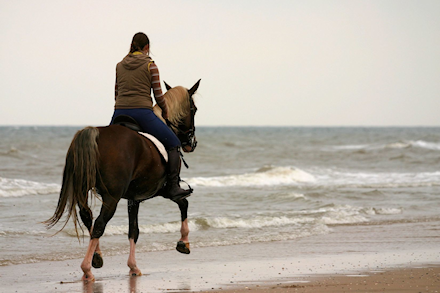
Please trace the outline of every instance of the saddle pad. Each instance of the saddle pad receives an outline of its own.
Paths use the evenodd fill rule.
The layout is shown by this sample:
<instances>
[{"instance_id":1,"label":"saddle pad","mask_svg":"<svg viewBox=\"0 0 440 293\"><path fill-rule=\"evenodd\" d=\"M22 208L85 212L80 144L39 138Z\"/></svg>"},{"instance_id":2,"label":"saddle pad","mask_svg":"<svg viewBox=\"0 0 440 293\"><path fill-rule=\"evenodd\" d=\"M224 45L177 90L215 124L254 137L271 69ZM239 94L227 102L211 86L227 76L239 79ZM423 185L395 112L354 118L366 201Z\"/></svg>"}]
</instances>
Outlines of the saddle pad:
<instances>
[{"instance_id":1,"label":"saddle pad","mask_svg":"<svg viewBox=\"0 0 440 293\"><path fill-rule=\"evenodd\" d=\"M139 132L138 133L144 136L150 140L150 141L154 143L157 148L159 152L162 156L167 163L168 161L168 155L166 150L164 146L158 139L151 135L147 133Z\"/></svg>"}]
</instances>

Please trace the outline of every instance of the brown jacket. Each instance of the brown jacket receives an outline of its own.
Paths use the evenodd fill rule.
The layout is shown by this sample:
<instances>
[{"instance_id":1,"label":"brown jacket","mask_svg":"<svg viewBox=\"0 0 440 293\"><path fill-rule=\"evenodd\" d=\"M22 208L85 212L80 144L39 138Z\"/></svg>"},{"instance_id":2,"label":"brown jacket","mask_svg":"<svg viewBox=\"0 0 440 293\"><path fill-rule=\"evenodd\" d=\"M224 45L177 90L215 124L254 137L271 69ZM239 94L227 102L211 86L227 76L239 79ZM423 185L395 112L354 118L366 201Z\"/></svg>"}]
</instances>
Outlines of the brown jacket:
<instances>
[{"instance_id":1,"label":"brown jacket","mask_svg":"<svg viewBox=\"0 0 440 293\"><path fill-rule=\"evenodd\" d=\"M152 78L148 65L154 61L147 55L136 52L134 54L130 53L120 62L116 65L116 84L115 109L122 109L145 108L152 109L153 103L151 93L152 83L151 85Z\"/></svg>"}]
</instances>

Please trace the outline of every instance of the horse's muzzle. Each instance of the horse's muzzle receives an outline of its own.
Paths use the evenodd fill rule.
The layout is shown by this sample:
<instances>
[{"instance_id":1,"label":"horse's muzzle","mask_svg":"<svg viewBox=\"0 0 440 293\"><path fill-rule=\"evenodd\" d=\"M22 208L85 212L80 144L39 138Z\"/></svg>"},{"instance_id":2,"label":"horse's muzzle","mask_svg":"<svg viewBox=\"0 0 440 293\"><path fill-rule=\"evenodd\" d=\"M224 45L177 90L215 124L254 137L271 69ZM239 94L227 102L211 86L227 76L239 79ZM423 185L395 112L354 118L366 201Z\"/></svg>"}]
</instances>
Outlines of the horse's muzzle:
<instances>
[{"instance_id":1,"label":"horse's muzzle","mask_svg":"<svg viewBox=\"0 0 440 293\"><path fill-rule=\"evenodd\" d=\"M182 148L185 153L189 153L194 151L197 145L197 142L195 134L194 137L186 144L182 146Z\"/></svg>"}]
</instances>

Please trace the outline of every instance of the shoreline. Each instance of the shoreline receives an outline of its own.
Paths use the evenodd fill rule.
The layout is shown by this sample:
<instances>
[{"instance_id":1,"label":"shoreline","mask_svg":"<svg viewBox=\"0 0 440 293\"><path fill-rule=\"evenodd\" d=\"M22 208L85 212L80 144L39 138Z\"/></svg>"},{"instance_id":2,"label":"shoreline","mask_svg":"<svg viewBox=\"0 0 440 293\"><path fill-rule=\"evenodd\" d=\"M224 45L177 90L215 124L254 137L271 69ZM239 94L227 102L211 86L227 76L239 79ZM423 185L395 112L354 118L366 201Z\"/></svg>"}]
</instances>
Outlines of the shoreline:
<instances>
[{"instance_id":1,"label":"shoreline","mask_svg":"<svg viewBox=\"0 0 440 293\"><path fill-rule=\"evenodd\" d=\"M105 236L101 243L104 255L104 267L100 269L92 269L97 282L85 284L81 281L80 259L5 266L0 267L1 292L183 292L236 292L247 291L280 293L287 292L393 292L397 282L392 285L391 281L420 279L425 287L431 286L433 291L402 291L398 288L397 292L435 292L434 288L440 293L439 279L440 275L440 237L423 237L426 231L418 230L421 235L417 235L417 229L412 229L412 237L408 238L406 233L401 233L406 224L387 226L376 226L373 233L368 227L358 226L344 226L336 228L329 234L311 236L294 240L274 242L264 242L227 246L193 248L190 255L184 255L174 251L162 251L142 253L137 253L137 263L144 275L139 277L128 277L127 255L105 256ZM360 291L345 289L349 284L360 284L355 288L365 288ZM386 288L376 291L374 283L387 284ZM370 288L363 286L365 280Z\"/></svg>"},{"instance_id":2,"label":"shoreline","mask_svg":"<svg viewBox=\"0 0 440 293\"><path fill-rule=\"evenodd\" d=\"M289 258L260 258L254 254L255 259L250 259L245 256L266 249L269 245L252 244L230 247L202 248L191 259L174 251L144 253L137 255L137 261L144 275L137 277L129 277L126 263L128 255L104 257L104 268L94 271L96 282L85 283L81 281L80 259L9 266L0 267L1 292L93 292L98 293L121 292L250 292L258 293L269 292L275 293L290 292L410 292L440 292L440 261L428 261L439 256L439 251L399 251L397 255L391 252L361 254L357 253L348 253L344 255L319 255ZM243 252L245 257L238 258L233 255L227 258L228 250ZM275 243L275 246L283 246L289 243ZM420 286L423 290L413 291ZM408 261L410 258L419 262Z\"/></svg>"}]
</instances>

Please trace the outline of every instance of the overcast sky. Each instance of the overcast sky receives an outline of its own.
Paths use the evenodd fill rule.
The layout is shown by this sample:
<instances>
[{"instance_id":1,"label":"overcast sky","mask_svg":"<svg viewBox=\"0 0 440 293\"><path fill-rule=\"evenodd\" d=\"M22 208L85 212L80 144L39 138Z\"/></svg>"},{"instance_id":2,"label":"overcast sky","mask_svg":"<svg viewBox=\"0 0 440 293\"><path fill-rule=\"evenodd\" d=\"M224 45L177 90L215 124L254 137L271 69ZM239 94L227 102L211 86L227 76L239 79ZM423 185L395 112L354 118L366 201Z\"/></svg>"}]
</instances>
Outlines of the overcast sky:
<instances>
[{"instance_id":1,"label":"overcast sky","mask_svg":"<svg viewBox=\"0 0 440 293\"><path fill-rule=\"evenodd\" d=\"M200 126L246 125L269 126L283 125L304 126L440 126L440 0L404 0L346 0L260 1L256 0L144 1L30 1L0 1L0 125L107 125L112 115L114 103L115 65L127 54L133 34L142 30L150 37L152 56L159 68L162 79L173 85L192 86L198 79L202 79L196 99L198 109L196 123Z\"/></svg>"}]
</instances>

